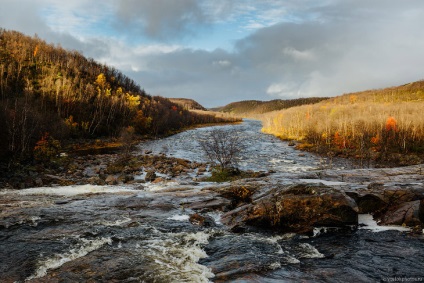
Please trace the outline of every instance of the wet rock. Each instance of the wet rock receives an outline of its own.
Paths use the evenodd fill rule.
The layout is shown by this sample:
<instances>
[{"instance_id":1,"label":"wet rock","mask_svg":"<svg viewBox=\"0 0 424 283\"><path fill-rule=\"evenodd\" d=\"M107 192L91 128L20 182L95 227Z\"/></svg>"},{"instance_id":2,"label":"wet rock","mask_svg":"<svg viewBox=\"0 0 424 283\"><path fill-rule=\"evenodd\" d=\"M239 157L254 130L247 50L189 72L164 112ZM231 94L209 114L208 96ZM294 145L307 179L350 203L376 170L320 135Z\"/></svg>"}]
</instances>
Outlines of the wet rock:
<instances>
[{"instance_id":1,"label":"wet rock","mask_svg":"<svg viewBox=\"0 0 424 283\"><path fill-rule=\"evenodd\" d=\"M351 191L345 192L350 196L358 203L359 213L368 213L383 214L388 211L392 211L396 209L404 203L419 200L424 196L424 189L413 184L392 184L390 183L386 184L375 182L368 184L367 189Z\"/></svg>"},{"instance_id":2,"label":"wet rock","mask_svg":"<svg viewBox=\"0 0 424 283\"><path fill-rule=\"evenodd\" d=\"M384 191L383 195L386 201L394 205L412 201L419 200L420 198L420 192L416 190L411 186L405 185L407 186L391 186L384 190Z\"/></svg>"},{"instance_id":3,"label":"wet rock","mask_svg":"<svg viewBox=\"0 0 424 283\"><path fill-rule=\"evenodd\" d=\"M96 177L91 177L87 179L88 183L92 184L93 185L105 185L107 182L105 180L101 179L100 178L95 176ZM112 183L109 183L113 185L113 181Z\"/></svg>"},{"instance_id":4,"label":"wet rock","mask_svg":"<svg viewBox=\"0 0 424 283\"><path fill-rule=\"evenodd\" d=\"M205 173L207 171L206 166L202 166L198 168L197 171L198 174Z\"/></svg>"},{"instance_id":5,"label":"wet rock","mask_svg":"<svg viewBox=\"0 0 424 283\"><path fill-rule=\"evenodd\" d=\"M358 205L359 213L374 213L382 210L386 208L388 204L387 203L382 195L372 194L366 194L362 196L358 196L357 200L356 201Z\"/></svg>"},{"instance_id":6,"label":"wet rock","mask_svg":"<svg viewBox=\"0 0 424 283\"><path fill-rule=\"evenodd\" d=\"M423 198L420 202L419 211L419 218L422 223L424 223L424 200Z\"/></svg>"},{"instance_id":7,"label":"wet rock","mask_svg":"<svg viewBox=\"0 0 424 283\"><path fill-rule=\"evenodd\" d=\"M105 180L106 184L110 185L114 185L118 184L118 181L116 177L112 175L108 175Z\"/></svg>"},{"instance_id":8,"label":"wet rock","mask_svg":"<svg viewBox=\"0 0 424 283\"><path fill-rule=\"evenodd\" d=\"M258 190L254 187L249 185L231 185L233 186L223 188L218 190L221 195L226 198L230 200L231 200L232 206L235 207L242 203L251 203L252 201L252 195Z\"/></svg>"},{"instance_id":9,"label":"wet rock","mask_svg":"<svg viewBox=\"0 0 424 283\"><path fill-rule=\"evenodd\" d=\"M373 182L371 183L366 187L370 190L382 190L384 186L384 184L383 183Z\"/></svg>"},{"instance_id":10,"label":"wet rock","mask_svg":"<svg viewBox=\"0 0 424 283\"><path fill-rule=\"evenodd\" d=\"M105 169L101 168L99 171L98 176L99 174L99 178L103 179L107 179L105 178L107 177L105 173Z\"/></svg>"},{"instance_id":11,"label":"wet rock","mask_svg":"<svg viewBox=\"0 0 424 283\"><path fill-rule=\"evenodd\" d=\"M114 205L115 207L128 209L133 210L137 210L148 209L148 208L151 203L152 199L146 199L135 197L130 197L130 198L118 200Z\"/></svg>"},{"instance_id":12,"label":"wet rock","mask_svg":"<svg viewBox=\"0 0 424 283\"><path fill-rule=\"evenodd\" d=\"M215 210L226 211L228 211L228 208L231 207L231 201L227 199L219 197L215 197L212 199L207 199L200 201L194 202L187 205L187 209L188 208L195 210L199 210L203 212Z\"/></svg>"},{"instance_id":13,"label":"wet rock","mask_svg":"<svg viewBox=\"0 0 424 283\"><path fill-rule=\"evenodd\" d=\"M314 227L330 226L331 227L341 227L349 225L357 225L358 217L358 209L356 203L344 193L335 189L321 185L315 185L299 184L279 188L272 190L266 195L253 201L253 203L244 205L223 215L222 222L231 227L237 225L239 226L248 225L270 229L274 229L285 232L298 232L303 233L312 232Z\"/></svg>"},{"instance_id":14,"label":"wet rock","mask_svg":"<svg viewBox=\"0 0 424 283\"><path fill-rule=\"evenodd\" d=\"M143 190L146 188L142 185L139 185L133 188L136 190Z\"/></svg>"},{"instance_id":15,"label":"wet rock","mask_svg":"<svg viewBox=\"0 0 424 283\"><path fill-rule=\"evenodd\" d=\"M69 200L58 200L54 202L56 203L54 204L59 205L63 205L69 203Z\"/></svg>"},{"instance_id":16,"label":"wet rock","mask_svg":"<svg viewBox=\"0 0 424 283\"><path fill-rule=\"evenodd\" d=\"M155 179L151 182L154 184L159 183L166 181L162 178L160 177Z\"/></svg>"},{"instance_id":17,"label":"wet rock","mask_svg":"<svg viewBox=\"0 0 424 283\"><path fill-rule=\"evenodd\" d=\"M175 166L172 170L173 173L178 174L179 174L184 171L185 167L184 169L184 166L180 165L176 165L178 166Z\"/></svg>"},{"instance_id":18,"label":"wet rock","mask_svg":"<svg viewBox=\"0 0 424 283\"><path fill-rule=\"evenodd\" d=\"M157 176L155 172L153 171L149 171L146 173L145 180L145 181L150 182L156 179Z\"/></svg>"},{"instance_id":19,"label":"wet rock","mask_svg":"<svg viewBox=\"0 0 424 283\"><path fill-rule=\"evenodd\" d=\"M247 228L244 226L238 225L234 225L236 226L231 227L230 231L234 233L242 233L246 232Z\"/></svg>"},{"instance_id":20,"label":"wet rock","mask_svg":"<svg viewBox=\"0 0 424 283\"><path fill-rule=\"evenodd\" d=\"M141 225L137 222L131 222L126 226L131 228L132 227L138 227Z\"/></svg>"},{"instance_id":21,"label":"wet rock","mask_svg":"<svg viewBox=\"0 0 424 283\"><path fill-rule=\"evenodd\" d=\"M42 179L38 177L39 178L34 179L36 180L34 181L36 186L41 187L44 185L43 182L43 180Z\"/></svg>"},{"instance_id":22,"label":"wet rock","mask_svg":"<svg viewBox=\"0 0 424 283\"><path fill-rule=\"evenodd\" d=\"M127 183L129 183L134 180L134 176L130 174L123 174L125 175L120 175L118 178L118 182Z\"/></svg>"},{"instance_id":23,"label":"wet rock","mask_svg":"<svg viewBox=\"0 0 424 283\"><path fill-rule=\"evenodd\" d=\"M203 216L199 214L195 213L196 214L191 214L189 218L190 224L191 222L194 226L195 225L206 227L215 227L216 225L214 219L209 216Z\"/></svg>"},{"instance_id":24,"label":"wet rock","mask_svg":"<svg viewBox=\"0 0 424 283\"><path fill-rule=\"evenodd\" d=\"M404 225L412 227L421 224L419 217L420 201L412 201L410 202L403 203L397 207L385 213L381 220L384 225Z\"/></svg>"}]
</instances>

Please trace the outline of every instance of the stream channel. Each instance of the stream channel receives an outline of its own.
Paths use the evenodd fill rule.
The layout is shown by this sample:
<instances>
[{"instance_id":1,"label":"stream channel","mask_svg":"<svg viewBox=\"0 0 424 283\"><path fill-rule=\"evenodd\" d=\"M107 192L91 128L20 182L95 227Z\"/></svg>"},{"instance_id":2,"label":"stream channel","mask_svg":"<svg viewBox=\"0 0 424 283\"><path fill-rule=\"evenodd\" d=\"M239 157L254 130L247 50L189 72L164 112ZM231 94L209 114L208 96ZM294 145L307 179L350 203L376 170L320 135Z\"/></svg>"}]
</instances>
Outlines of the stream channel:
<instances>
[{"instance_id":1,"label":"stream channel","mask_svg":"<svg viewBox=\"0 0 424 283\"><path fill-rule=\"evenodd\" d=\"M145 183L142 190L134 185L106 186L85 185L0 191L0 282L285 282L382 282L395 277L412 277L424 279L424 241L422 236L409 234L403 227L379 227L366 215L360 215L360 221L368 225L349 231L335 231L317 230L314 236L307 236L260 231L256 232L234 233L220 222L221 210L209 210L203 214L214 219L215 224L205 227L191 224L188 216L196 212L190 204L217 197L215 193L207 188L218 184L194 181L195 176L188 175L157 184ZM271 172L263 181L272 184L282 183L321 182L331 186L354 189L364 187L371 181L370 177L376 169L358 170L345 160L327 160L306 152L300 152L274 137L260 133L261 124L257 121L246 120L242 124L221 126L222 129L236 130L247 144L247 149L238 162L241 169ZM146 151L201 162L205 161L197 140L214 127L206 127L187 131L164 139L145 142L138 146L137 155ZM362 172L361 178L349 181L340 177L347 176L348 172Z\"/></svg>"}]
</instances>

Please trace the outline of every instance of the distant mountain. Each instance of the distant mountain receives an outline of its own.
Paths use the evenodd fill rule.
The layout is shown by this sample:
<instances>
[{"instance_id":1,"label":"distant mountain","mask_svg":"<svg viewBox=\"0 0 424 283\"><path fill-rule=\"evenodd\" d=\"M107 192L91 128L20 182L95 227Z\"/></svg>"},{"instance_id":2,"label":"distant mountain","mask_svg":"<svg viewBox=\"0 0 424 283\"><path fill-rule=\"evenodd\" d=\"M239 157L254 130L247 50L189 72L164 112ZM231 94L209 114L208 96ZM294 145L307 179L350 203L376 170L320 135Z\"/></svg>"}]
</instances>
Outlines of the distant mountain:
<instances>
[{"instance_id":1,"label":"distant mountain","mask_svg":"<svg viewBox=\"0 0 424 283\"><path fill-rule=\"evenodd\" d=\"M188 110L201 110L206 111L207 109L205 108L200 104L194 100L193 99L181 98L169 98L170 101L181 106L183 109Z\"/></svg>"},{"instance_id":2,"label":"distant mountain","mask_svg":"<svg viewBox=\"0 0 424 283\"><path fill-rule=\"evenodd\" d=\"M309 104L314 104L327 99L329 99L325 97L314 97L310 98L303 98L288 100L283 100L279 99L268 101L249 100L236 102L231 103L225 106L211 109L211 110L221 112L229 113L241 116L246 115L252 115L261 114L277 110L280 110L302 105Z\"/></svg>"}]
</instances>

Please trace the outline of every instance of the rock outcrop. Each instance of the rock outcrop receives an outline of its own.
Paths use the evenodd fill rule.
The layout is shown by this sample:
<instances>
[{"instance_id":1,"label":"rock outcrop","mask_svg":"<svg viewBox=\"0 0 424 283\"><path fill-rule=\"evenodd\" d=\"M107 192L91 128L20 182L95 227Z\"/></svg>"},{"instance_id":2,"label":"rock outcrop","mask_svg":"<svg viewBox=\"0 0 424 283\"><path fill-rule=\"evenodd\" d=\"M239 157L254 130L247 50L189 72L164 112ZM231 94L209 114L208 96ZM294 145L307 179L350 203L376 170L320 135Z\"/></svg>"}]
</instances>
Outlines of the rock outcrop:
<instances>
[{"instance_id":1,"label":"rock outcrop","mask_svg":"<svg viewBox=\"0 0 424 283\"><path fill-rule=\"evenodd\" d=\"M382 217L382 224L387 225L405 225L411 227L421 224L419 217L419 213L420 201L409 201L411 202L406 202L394 207L385 213Z\"/></svg>"},{"instance_id":2,"label":"rock outcrop","mask_svg":"<svg viewBox=\"0 0 424 283\"><path fill-rule=\"evenodd\" d=\"M333 227L341 227L351 225L357 225L358 217L358 209L356 203L342 191L319 184L318 185L298 184L273 189L267 194L257 199L252 200L252 203L241 206L227 213L222 216L222 222L238 231L240 227L251 226L279 230L285 232L311 233L314 227L330 226Z\"/></svg>"}]
</instances>

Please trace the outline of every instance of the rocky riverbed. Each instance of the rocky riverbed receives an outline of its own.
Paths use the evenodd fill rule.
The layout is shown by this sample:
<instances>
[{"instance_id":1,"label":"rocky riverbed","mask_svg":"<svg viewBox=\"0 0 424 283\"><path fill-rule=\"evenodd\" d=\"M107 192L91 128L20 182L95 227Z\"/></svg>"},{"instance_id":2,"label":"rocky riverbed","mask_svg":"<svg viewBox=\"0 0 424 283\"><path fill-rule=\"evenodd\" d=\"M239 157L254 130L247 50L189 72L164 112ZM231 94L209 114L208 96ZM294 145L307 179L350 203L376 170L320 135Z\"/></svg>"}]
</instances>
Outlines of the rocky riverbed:
<instances>
[{"instance_id":1,"label":"rocky riverbed","mask_svg":"<svg viewBox=\"0 0 424 283\"><path fill-rule=\"evenodd\" d=\"M264 173L257 177L222 183L206 182L204 178L209 175L209 167L195 141L211 128L196 129L161 140L142 143L130 158L116 154L97 155L72 158L66 168L49 172L39 173L18 189L12 179L0 192L0 282L295 282L373 282L395 277L412 277L424 279L423 266L424 167L419 165L399 168L357 169L345 160L326 160L308 153L299 152L276 138L259 133L260 125L257 121L248 121L240 125L224 126L236 130L249 144L248 151L238 160L241 169Z\"/></svg>"}]
</instances>

